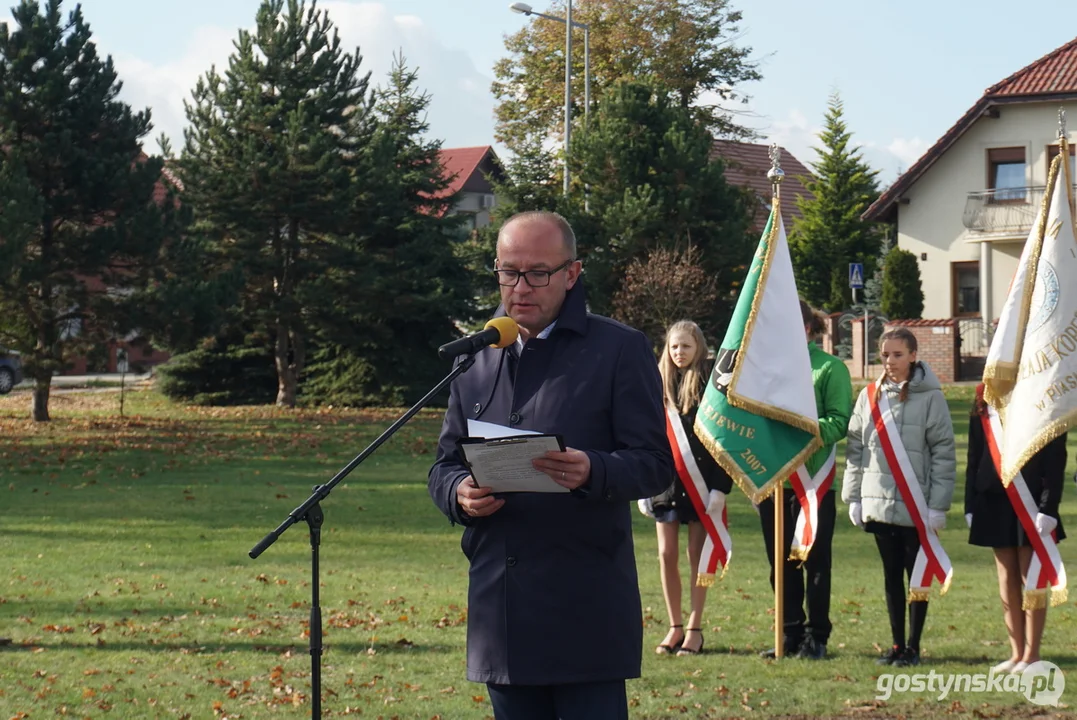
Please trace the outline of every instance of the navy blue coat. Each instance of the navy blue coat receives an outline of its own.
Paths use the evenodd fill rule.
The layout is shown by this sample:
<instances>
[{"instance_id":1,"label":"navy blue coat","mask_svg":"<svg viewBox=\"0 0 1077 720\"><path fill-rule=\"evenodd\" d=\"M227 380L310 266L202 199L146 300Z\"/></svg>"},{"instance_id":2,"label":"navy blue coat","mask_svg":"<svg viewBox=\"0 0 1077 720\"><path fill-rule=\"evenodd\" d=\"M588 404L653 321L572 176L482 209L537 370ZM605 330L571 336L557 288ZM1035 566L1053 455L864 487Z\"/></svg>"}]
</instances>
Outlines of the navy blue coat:
<instances>
[{"instance_id":1,"label":"navy blue coat","mask_svg":"<svg viewBox=\"0 0 1077 720\"><path fill-rule=\"evenodd\" d=\"M530 339L517 361L515 348L480 350L474 366L454 382L428 487L435 504L455 523L466 525L460 545L469 562L467 678L471 681L523 685L542 685L627 679L640 676L642 645L642 615L631 528L631 501L655 495L669 486L675 470L666 437L659 373L649 342L641 332L606 318L587 313L582 282L568 292L555 328L546 340ZM464 514L456 502L456 486L468 474L454 443L466 433L467 418L563 436L566 446L588 452L592 476L580 493L507 493L505 505L488 517L474 519Z\"/></svg>"}]
</instances>

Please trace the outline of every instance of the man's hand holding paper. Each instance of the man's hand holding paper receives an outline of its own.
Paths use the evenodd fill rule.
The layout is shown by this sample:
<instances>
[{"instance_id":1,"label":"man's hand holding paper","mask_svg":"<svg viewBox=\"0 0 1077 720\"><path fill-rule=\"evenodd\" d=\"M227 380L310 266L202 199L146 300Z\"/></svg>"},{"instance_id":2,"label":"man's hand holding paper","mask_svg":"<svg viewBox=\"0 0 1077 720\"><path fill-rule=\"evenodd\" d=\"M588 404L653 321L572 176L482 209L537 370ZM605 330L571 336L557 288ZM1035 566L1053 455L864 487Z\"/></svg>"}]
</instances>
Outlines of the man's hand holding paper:
<instances>
[{"instance_id":1,"label":"man's hand holding paper","mask_svg":"<svg viewBox=\"0 0 1077 720\"><path fill-rule=\"evenodd\" d=\"M549 476L559 485L570 490L576 489L586 483L590 477L590 458L585 452L568 447L565 451L551 451L546 453L544 457L533 460L534 467Z\"/></svg>"},{"instance_id":2,"label":"man's hand holding paper","mask_svg":"<svg viewBox=\"0 0 1077 720\"><path fill-rule=\"evenodd\" d=\"M501 508L505 503L504 499L498 498L493 495L493 490L487 487L477 487L472 476L467 476L458 485L456 491L457 503L466 515L473 517L484 517L492 514Z\"/></svg>"},{"instance_id":3,"label":"man's hand holding paper","mask_svg":"<svg viewBox=\"0 0 1077 720\"><path fill-rule=\"evenodd\" d=\"M489 437L470 437L459 440L458 445L476 485L495 493L514 492L533 492L564 493L576 486L564 483L582 483L576 479L580 459L566 452L560 436L529 433L511 436ZM583 457L584 462L590 463L583 452L572 451ZM546 463L547 471L535 463ZM557 459L549 459L551 453Z\"/></svg>"}]
</instances>

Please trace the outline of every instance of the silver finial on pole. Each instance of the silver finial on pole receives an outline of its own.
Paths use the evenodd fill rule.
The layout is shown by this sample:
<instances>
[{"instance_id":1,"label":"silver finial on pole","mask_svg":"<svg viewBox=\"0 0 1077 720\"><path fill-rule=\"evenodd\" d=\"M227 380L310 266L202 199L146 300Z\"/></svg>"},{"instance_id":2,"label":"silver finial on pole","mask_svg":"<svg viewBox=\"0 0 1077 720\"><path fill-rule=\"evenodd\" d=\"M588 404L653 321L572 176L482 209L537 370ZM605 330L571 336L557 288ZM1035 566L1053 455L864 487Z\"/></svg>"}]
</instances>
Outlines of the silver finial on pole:
<instances>
[{"instance_id":1,"label":"silver finial on pole","mask_svg":"<svg viewBox=\"0 0 1077 720\"><path fill-rule=\"evenodd\" d=\"M785 174L781 167L780 163L781 151L775 142L770 147L769 153L772 164L772 168L768 171L767 176L775 186L783 181Z\"/></svg>"},{"instance_id":2,"label":"silver finial on pole","mask_svg":"<svg viewBox=\"0 0 1077 720\"><path fill-rule=\"evenodd\" d=\"M1058 111L1058 137L1061 139L1067 137L1066 126L1066 115L1064 107L1060 107Z\"/></svg>"},{"instance_id":3,"label":"silver finial on pole","mask_svg":"<svg viewBox=\"0 0 1077 720\"><path fill-rule=\"evenodd\" d=\"M778 195L781 182L784 180L785 172L781 169L780 162L781 151L776 143L772 143L770 147L769 153L772 165L766 176L771 180L773 195Z\"/></svg>"}]
</instances>

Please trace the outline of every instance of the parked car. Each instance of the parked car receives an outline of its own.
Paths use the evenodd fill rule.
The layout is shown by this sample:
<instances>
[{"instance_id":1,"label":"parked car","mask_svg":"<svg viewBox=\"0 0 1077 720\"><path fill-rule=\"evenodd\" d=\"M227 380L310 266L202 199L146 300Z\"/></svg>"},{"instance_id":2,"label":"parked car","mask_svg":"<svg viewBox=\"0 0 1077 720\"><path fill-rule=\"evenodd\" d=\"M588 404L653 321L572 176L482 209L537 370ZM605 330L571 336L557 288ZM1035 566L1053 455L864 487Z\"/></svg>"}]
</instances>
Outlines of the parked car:
<instances>
[{"instance_id":1,"label":"parked car","mask_svg":"<svg viewBox=\"0 0 1077 720\"><path fill-rule=\"evenodd\" d=\"M20 359L17 353L0 348L0 395L9 393L18 384L23 381L23 373Z\"/></svg>"}]
</instances>

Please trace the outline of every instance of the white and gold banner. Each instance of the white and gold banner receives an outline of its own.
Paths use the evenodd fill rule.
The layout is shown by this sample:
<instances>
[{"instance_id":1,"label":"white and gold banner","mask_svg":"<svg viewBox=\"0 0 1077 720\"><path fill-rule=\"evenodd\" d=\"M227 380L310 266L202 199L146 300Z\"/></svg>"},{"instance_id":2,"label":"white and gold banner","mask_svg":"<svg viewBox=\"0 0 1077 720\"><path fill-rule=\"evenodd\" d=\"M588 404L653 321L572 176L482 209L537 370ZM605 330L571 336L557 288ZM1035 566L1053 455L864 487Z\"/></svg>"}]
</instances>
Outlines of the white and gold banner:
<instances>
[{"instance_id":1,"label":"white and gold banner","mask_svg":"<svg viewBox=\"0 0 1077 720\"><path fill-rule=\"evenodd\" d=\"M1001 479L1006 486L1037 451L1077 422L1077 243L1071 209L1073 180L1068 163L1062 161L1069 156L1068 143L1063 139L1060 153L1052 162L1042 205L1036 223L1027 240L996 330L984 371L985 398L999 412L1005 432L1000 449Z\"/></svg>"}]
</instances>

